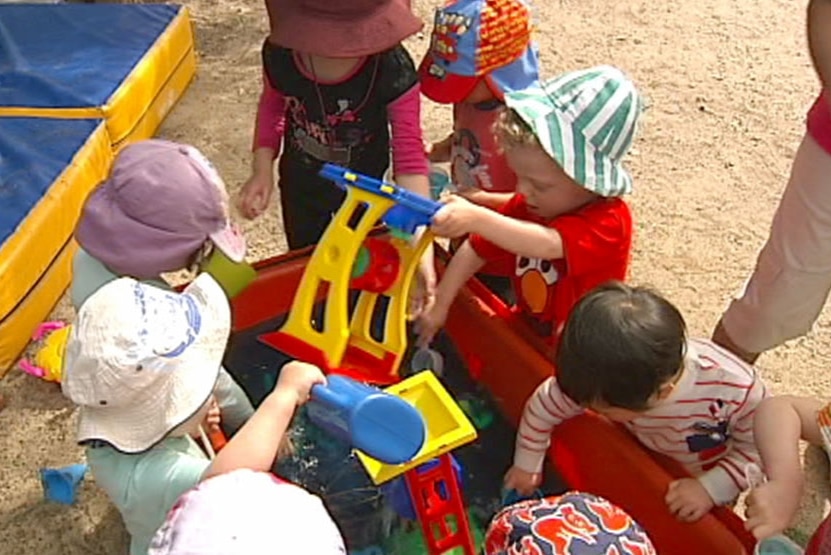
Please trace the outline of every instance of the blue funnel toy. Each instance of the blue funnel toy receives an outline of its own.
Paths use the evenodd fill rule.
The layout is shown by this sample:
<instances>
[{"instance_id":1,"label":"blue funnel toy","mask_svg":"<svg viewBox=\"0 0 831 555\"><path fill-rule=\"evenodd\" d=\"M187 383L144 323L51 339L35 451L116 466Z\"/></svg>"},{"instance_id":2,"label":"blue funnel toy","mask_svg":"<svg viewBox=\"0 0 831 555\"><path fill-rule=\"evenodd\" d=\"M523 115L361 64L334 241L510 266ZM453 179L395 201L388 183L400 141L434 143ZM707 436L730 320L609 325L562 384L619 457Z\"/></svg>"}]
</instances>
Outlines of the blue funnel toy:
<instances>
[{"instance_id":1,"label":"blue funnel toy","mask_svg":"<svg viewBox=\"0 0 831 555\"><path fill-rule=\"evenodd\" d=\"M327 378L327 385L314 385L307 411L310 419L329 434L344 441L373 458L387 464L401 464L409 461L416 456L423 447L426 437L426 426L422 416L416 408L400 398L343 376L332 375Z\"/></svg>"},{"instance_id":2,"label":"blue funnel toy","mask_svg":"<svg viewBox=\"0 0 831 555\"><path fill-rule=\"evenodd\" d=\"M45 499L63 504L70 505L74 503L76 498L77 487L83 479L88 467L86 464L75 464L56 469L46 468L40 469L40 477Z\"/></svg>"}]
</instances>

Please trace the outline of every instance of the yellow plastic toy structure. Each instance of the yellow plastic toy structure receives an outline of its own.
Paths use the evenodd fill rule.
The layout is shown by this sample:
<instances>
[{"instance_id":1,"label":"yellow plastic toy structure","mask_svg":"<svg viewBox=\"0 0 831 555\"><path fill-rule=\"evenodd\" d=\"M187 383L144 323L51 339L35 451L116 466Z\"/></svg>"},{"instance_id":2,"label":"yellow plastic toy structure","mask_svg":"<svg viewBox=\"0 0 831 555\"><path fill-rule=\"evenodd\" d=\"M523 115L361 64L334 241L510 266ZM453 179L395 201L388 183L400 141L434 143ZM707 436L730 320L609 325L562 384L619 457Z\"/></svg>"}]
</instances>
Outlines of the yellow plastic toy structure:
<instances>
[{"instance_id":1,"label":"yellow plastic toy structure","mask_svg":"<svg viewBox=\"0 0 831 555\"><path fill-rule=\"evenodd\" d=\"M71 330L71 326L62 322L46 322L37 329L32 339L41 341L41 347L35 355L33 363L25 359L20 361L19 366L24 372L51 382L61 382L64 350Z\"/></svg>"},{"instance_id":2,"label":"yellow plastic toy structure","mask_svg":"<svg viewBox=\"0 0 831 555\"><path fill-rule=\"evenodd\" d=\"M430 460L452 451L459 447L474 441L477 437L477 431L463 411L440 382L432 371L425 370L385 389L386 392L402 398L414 406L423 416L427 432L425 444L419 454L409 462L401 465L390 465L382 463L357 450L357 455L374 484L381 485L417 467Z\"/></svg>"},{"instance_id":3,"label":"yellow plastic toy structure","mask_svg":"<svg viewBox=\"0 0 831 555\"><path fill-rule=\"evenodd\" d=\"M387 384L398 381L398 369L407 346L406 323L410 289L420 258L434 237L427 229L415 240L416 227L427 225L440 205L388 183L327 164L321 173L346 189L346 198L314 250L300 283L287 320L280 330L260 336L261 341L291 356L317 365L330 372L347 375L365 382ZM377 341L371 334L373 315L382 296L388 300L383 336ZM394 231L390 237L369 237L371 231L381 219ZM348 308L350 287L359 291L355 308L350 320ZM314 317L315 306L323 298L323 317L316 321Z\"/></svg>"}]
</instances>

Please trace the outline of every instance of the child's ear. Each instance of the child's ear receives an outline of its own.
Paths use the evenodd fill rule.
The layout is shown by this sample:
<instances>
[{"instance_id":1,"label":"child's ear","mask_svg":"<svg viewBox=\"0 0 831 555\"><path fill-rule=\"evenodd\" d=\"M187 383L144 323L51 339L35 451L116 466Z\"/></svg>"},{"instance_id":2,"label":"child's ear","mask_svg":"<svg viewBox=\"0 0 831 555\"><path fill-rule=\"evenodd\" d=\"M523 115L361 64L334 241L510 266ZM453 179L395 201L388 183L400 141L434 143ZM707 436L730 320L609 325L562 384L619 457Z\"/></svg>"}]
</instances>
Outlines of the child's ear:
<instances>
[{"instance_id":1,"label":"child's ear","mask_svg":"<svg viewBox=\"0 0 831 555\"><path fill-rule=\"evenodd\" d=\"M671 381L665 383L660 386L657 392L656 396L657 400L663 400L667 398L671 394L675 387L675 381Z\"/></svg>"}]
</instances>

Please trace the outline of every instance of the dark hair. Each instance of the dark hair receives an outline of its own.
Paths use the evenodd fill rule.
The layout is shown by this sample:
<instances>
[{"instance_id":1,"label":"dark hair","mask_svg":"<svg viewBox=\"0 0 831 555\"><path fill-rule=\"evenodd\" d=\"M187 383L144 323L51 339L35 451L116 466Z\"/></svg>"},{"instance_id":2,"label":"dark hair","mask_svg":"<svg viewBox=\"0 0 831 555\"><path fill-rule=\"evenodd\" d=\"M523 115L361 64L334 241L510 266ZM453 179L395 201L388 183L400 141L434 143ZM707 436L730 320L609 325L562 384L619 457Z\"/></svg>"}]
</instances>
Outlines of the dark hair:
<instances>
[{"instance_id":1,"label":"dark hair","mask_svg":"<svg viewBox=\"0 0 831 555\"><path fill-rule=\"evenodd\" d=\"M620 282L612 281L598 287L582 298L574 307L564 327L556 358L558 385L566 395L582 406L600 403L610 406L637 411L646 410L649 399L681 369L685 350L686 326L683 317L677 308L657 293L647 288L630 286Z\"/></svg>"}]
</instances>

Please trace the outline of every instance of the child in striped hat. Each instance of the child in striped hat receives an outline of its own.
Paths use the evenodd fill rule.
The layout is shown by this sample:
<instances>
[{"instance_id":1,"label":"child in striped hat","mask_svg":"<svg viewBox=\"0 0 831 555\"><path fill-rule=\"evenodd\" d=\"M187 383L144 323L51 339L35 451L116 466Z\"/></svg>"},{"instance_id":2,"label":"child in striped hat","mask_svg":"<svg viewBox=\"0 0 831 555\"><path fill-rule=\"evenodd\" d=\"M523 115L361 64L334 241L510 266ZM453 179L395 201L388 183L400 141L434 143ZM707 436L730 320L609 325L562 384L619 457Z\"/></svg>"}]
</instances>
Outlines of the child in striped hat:
<instances>
[{"instance_id":1,"label":"child in striped hat","mask_svg":"<svg viewBox=\"0 0 831 555\"><path fill-rule=\"evenodd\" d=\"M445 322L450 305L463 284L488 262L502 266L512 278L519 310L552 347L572 307L581 296L605 281L625 278L630 255L632 224L630 210L621 197L632 190L632 180L622 163L632 141L642 104L635 86L620 70L605 65L562 75L540 85L505 94L506 107L494 128L511 169L517 174L517 192L498 213L452 194L435 216L431 228L439 236L453 238L471 234L452 259L436 292L435 301L418 320L420 343L426 345Z\"/></svg>"}]
</instances>

